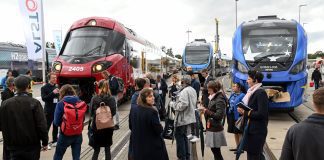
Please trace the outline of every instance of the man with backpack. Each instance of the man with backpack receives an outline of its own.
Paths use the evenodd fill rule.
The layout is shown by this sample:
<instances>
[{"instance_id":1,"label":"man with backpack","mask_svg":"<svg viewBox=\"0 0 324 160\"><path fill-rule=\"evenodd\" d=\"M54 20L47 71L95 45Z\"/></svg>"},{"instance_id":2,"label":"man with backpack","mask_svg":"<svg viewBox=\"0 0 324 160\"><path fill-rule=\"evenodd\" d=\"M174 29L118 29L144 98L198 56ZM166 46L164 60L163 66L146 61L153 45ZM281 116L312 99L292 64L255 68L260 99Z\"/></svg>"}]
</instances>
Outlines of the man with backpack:
<instances>
[{"instance_id":1,"label":"man with backpack","mask_svg":"<svg viewBox=\"0 0 324 160\"><path fill-rule=\"evenodd\" d=\"M107 71L106 70L102 72L102 77L108 81L109 83L109 88L112 96L115 100L116 104L116 115L114 117L115 123L115 127L114 127L116 130L119 129L119 120L118 103L118 93L122 92L123 86L122 82L118 79L120 78L114 76Z\"/></svg>"},{"instance_id":2,"label":"man with backpack","mask_svg":"<svg viewBox=\"0 0 324 160\"><path fill-rule=\"evenodd\" d=\"M38 100L33 98L29 96L27 91L30 84L30 78L26 76L20 76L15 79L14 83L16 87L17 91L16 96L6 100L2 104L0 108L0 129L2 133L6 150L10 153L3 159L21 159L36 160L40 159L40 153L41 149L46 151L48 143L48 135L46 121L42 106Z\"/></svg>"},{"instance_id":3,"label":"man with backpack","mask_svg":"<svg viewBox=\"0 0 324 160\"><path fill-rule=\"evenodd\" d=\"M54 160L60 160L62 159L67 148L71 145L72 151L72 156L74 160L80 159L81 146L82 142L82 135L83 125L85 118L85 114L87 110L87 106L85 102L80 100L76 95L76 93L72 86L68 84L65 85L60 88L60 97L61 101L57 105L55 109L54 118L54 125L60 126L60 133L57 142L57 144L54 156Z\"/></svg>"}]
</instances>

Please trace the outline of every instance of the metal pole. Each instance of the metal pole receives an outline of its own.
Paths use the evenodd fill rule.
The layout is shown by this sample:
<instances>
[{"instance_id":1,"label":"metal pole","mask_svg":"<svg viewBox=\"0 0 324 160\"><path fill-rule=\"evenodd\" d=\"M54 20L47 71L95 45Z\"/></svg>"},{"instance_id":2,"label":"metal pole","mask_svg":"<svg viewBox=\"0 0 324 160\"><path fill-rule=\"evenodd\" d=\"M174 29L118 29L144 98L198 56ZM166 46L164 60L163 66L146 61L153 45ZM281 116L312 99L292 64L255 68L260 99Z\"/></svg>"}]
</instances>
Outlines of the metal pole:
<instances>
[{"instance_id":1,"label":"metal pole","mask_svg":"<svg viewBox=\"0 0 324 160\"><path fill-rule=\"evenodd\" d=\"M299 18L298 22L300 23L300 17L301 7L306 6L308 5L306 4L301 4L303 5L299 5L299 16L298 20Z\"/></svg>"},{"instance_id":2,"label":"metal pole","mask_svg":"<svg viewBox=\"0 0 324 160\"><path fill-rule=\"evenodd\" d=\"M46 61L45 57L46 51L45 47L46 49L45 40L45 34L44 19L44 14L43 5L43 1L41 1L41 9L42 25L41 23L42 27L42 44L43 48L42 49L43 53L42 58L42 78L43 76L42 82L45 82L46 81L45 70L45 59Z\"/></svg>"},{"instance_id":3,"label":"metal pole","mask_svg":"<svg viewBox=\"0 0 324 160\"><path fill-rule=\"evenodd\" d=\"M236 30L237 26L237 1L239 0L235 0L235 18L236 16L235 25L236 23L235 28Z\"/></svg>"},{"instance_id":4,"label":"metal pole","mask_svg":"<svg viewBox=\"0 0 324 160\"><path fill-rule=\"evenodd\" d=\"M188 29L186 32L188 35L188 44L189 42L189 34L193 32Z\"/></svg>"}]
</instances>

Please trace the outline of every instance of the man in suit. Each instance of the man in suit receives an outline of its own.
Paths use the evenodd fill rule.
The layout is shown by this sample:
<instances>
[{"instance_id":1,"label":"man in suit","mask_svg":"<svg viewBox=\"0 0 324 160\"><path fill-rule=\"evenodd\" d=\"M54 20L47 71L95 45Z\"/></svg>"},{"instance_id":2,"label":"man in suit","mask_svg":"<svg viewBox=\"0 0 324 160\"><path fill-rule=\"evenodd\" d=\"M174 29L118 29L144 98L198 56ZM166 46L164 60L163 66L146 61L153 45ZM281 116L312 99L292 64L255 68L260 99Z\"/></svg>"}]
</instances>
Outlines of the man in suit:
<instances>
[{"instance_id":1,"label":"man in suit","mask_svg":"<svg viewBox=\"0 0 324 160\"><path fill-rule=\"evenodd\" d=\"M209 100L208 97L209 96L208 93L207 85L210 81L214 80L213 77L210 76L209 73L208 69L203 69L201 72L202 75L205 79L203 86L201 89L202 91L202 98L201 100L204 107L208 107Z\"/></svg>"}]
</instances>

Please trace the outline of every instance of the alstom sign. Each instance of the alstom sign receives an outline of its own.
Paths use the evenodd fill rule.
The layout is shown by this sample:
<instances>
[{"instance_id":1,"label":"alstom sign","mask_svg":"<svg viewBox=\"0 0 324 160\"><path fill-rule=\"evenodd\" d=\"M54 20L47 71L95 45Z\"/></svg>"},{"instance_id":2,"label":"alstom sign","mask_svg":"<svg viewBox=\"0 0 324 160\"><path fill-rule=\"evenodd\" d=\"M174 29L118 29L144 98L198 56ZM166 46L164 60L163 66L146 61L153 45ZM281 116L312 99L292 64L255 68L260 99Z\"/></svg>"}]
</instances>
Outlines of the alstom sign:
<instances>
[{"instance_id":1,"label":"alstom sign","mask_svg":"<svg viewBox=\"0 0 324 160\"><path fill-rule=\"evenodd\" d=\"M43 16L42 9L42 1L40 0L19 0L19 4L22 15L24 22L24 28L27 47L28 53L28 59L34 60L38 60L42 58L43 52L43 39L43 19L42 14Z\"/></svg>"}]
</instances>

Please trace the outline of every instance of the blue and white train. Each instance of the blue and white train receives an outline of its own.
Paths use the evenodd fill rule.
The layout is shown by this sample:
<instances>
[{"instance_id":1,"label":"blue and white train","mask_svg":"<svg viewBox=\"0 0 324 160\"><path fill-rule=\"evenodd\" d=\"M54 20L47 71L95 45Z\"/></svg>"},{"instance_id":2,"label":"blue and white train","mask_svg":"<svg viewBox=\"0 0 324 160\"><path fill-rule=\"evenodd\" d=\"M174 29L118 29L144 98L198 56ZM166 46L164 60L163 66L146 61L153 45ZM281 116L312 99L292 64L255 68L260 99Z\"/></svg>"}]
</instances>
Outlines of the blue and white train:
<instances>
[{"instance_id":1,"label":"blue and white train","mask_svg":"<svg viewBox=\"0 0 324 160\"><path fill-rule=\"evenodd\" d=\"M308 75L306 71L307 53L307 36L305 30L299 23L294 20L290 20L280 19L275 16L259 16L257 20L242 23L237 29L234 35L233 42L233 63L232 72L233 82L240 82L246 85L247 75L248 70L254 69L260 71L264 74L263 87L273 89L282 93L288 93L290 97L290 101L280 102L271 101L269 105L271 109L278 109L291 110L303 103L303 96Z\"/></svg>"}]
</instances>

